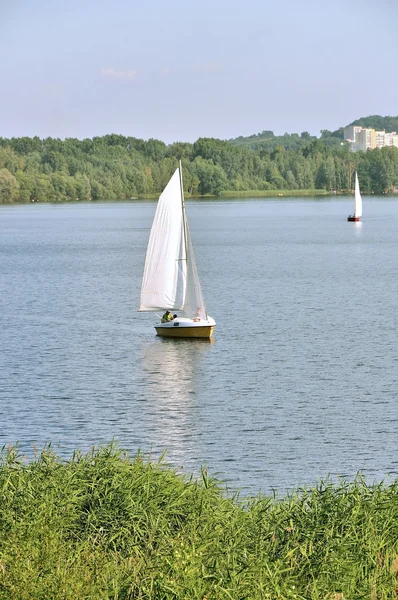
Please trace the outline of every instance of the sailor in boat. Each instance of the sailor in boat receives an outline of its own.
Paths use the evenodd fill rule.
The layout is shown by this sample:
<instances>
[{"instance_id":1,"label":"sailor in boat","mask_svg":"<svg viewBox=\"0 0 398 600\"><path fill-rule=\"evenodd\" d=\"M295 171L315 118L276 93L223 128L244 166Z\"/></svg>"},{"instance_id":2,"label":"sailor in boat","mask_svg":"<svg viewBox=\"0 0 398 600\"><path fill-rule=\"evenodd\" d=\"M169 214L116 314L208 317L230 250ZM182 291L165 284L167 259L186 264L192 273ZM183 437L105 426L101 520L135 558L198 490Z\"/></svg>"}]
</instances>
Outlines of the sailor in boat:
<instances>
[{"instance_id":1,"label":"sailor in boat","mask_svg":"<svg viewBox=\"0 0 398 600\"><path fill-rule=\"evenodd\" d=\"M169 310L167 310L162 317L161 322L164 323L172 321L174 317L173 316Z\"/></svg>"},{"instance_id":2,"label":"sailor in boat","mask_svg":"<svg viewBox=\"0 0 398 600\"><path fill-rule=\"evenodd\" d=\"M193 319L194 322L197 322L201 320L201 312L202 312L200 307L198 307Z\"/></svg>"}]
</instances>

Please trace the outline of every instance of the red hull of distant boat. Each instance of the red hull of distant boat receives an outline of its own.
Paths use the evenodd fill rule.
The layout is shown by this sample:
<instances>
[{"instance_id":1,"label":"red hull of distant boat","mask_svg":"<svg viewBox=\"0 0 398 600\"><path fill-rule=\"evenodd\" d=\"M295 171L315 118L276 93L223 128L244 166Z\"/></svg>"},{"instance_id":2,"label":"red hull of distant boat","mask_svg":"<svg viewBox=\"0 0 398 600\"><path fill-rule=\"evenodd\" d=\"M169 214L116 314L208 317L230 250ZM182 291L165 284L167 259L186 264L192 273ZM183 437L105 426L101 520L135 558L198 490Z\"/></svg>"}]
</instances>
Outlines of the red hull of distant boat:
<instances>
[{"instance_id":1,"label":"red hull of distant boat","mask_svg":"<svg viewBox=\"0 0 398 600\"><path fill-rule=\"evenodd\" d=\"M350 216L348 216L347 219L347 221L353 221L355 222L360 221L360 217Z\"/></svg>"}]
</instances>

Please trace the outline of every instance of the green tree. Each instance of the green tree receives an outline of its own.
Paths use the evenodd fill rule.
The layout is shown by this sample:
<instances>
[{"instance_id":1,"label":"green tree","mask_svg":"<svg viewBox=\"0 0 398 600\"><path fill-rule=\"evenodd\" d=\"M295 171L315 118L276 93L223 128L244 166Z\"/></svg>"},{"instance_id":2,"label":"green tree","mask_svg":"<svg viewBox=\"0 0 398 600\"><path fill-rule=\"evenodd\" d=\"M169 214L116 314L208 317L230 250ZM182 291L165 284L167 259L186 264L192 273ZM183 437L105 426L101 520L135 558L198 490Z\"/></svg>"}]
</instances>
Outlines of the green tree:
<instances>
[{"instance_id":1,"label":"green tree","mask_svg":"<svg viewBox=\"0 0 398 600\"><path fill-rule=\"evenodd\" d=\"M79 173L75 176L74 180L75 184L75 193L76 199L82 201L86 201L91 200L91 185L88 177L84 174Z\"/></svg>"},{"instance_id":2,"label":"green tree","mask_svg":"<svg viewBox=\"0 0 398 600\"><path fill-rule=\"evenodd\" d=\"M179 160L184 158L191 159L193 151L193 145L189 143L177 142L167 147L166 154L165 152L166 157L174 157Z\"/></svg>"},{"instance_id":3,"label":"green tree","mask_svg":"<svg viewBox=\"0 0 398 600\"><path fill-rule=\"evenodd\" d=\"M227 188L227 179L224 172L220 166L216 165L215 166L211 160L205 160L199 157L197 157L194 162L196 173L200 182L199 187L199 191L201 195L209 194L218 196L223 190Z\"/></svg>"},{"instance_id":4,"label":"green tree","mask_svg":"<svg viewBox=\"0 0 398 600\"><path fill-rule=\"evenodd\" d=\"M17 170L23 169L24 160L11 148L7 147L0 147L0 168L5 168L11 173L15 174Z\"/></svg>"},{"instance_id":5,"label":"green tree","mask_svg":"<svg viewBox=\"0 0 398 600\"><path fill-rule=\"evenodd\" d=\"M145 155L152 160L156 162L161 160L165 156L166 150L166 146L164 142L154 139L149 139L145 146Z\"/></svg>"},{"instance_id":6,"label":"green tree","mask_svg":"<svg viewBox=\"0 0 398 600\"><path fill-rule=\"evenodd\" d=\"M369 172L372 182L372 191L376 193L384 193L390 191L394 184L394 171L390 162L386 158L386 154L379 149L365 153L369 166Z\"/></svg>"},{"instance_id":7,"label":"green tree","mask_svg":"<svg viewBox=\"0 0 398 600\"><path fill-rule=\"evenodd\" d=\"M64 155L60 152L49 150L44 153L42 157L42 161L43 165L48 165L50 169L50 172L56 173L57 172L67 172L67 161Z\"/></svg>"},{"instance_id":8,"label":"green tree","mask_svg":"<svg viewBox=\"0 0 398 600\"><path fill-rule=\"evenodd\" d=\"M32 138L27 137L17 138L12 138L10 142L13 150L20 155L26 155L30 153L37 152L41 153L42 149L42 141L36 136Z\"/></svg>"},{"instance_id":9,"label":"green tree","mask_svg":"<svg viewBox=\"0 0 398 600\"><path fill-rule=\"evenodd\" d=\"M320 189L324 188L328 190L332 190L336 188L336 177L334 160L333 156L328 156L321 164L318 170L316 177L315 183L317 188Z\"/></svg>"},{"instance_id":10,"label":"green tree","mask_svg":"<svg viewBox=\"0 0 398 600\"><path fill-rule=\"evenodd\" d=\"M0 168L0 203L8 203L13 202L17 199L19 187L16 177L6 168Z\"/></svg>"},{"instance_id":11,"label":"green tree","mask_svg":"<svg viewBox=\"0 0 398 600\"><path fill-rule=\"evenodd\" d=\"M18 201L23 202L28 202L32 200L33 196L33 192L35 188L35 175L29 172L17 171L15 177L17 181L19 186L18 195Z\"/></svg>"}]
</instances>

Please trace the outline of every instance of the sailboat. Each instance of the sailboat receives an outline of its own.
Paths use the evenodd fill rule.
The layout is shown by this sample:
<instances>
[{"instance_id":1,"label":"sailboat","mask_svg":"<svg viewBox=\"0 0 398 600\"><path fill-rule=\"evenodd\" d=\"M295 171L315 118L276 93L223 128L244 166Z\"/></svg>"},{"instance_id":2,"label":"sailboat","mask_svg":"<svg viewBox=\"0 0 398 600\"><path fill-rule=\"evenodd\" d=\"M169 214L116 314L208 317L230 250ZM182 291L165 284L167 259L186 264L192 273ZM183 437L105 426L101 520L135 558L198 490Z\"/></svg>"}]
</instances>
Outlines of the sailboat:
<instances>
[{"instance_id":1,"label":"sailboat","mask_svg":"<svg viewBox=\"0 0 398 600\"><path fill-rule=\"evenodd\" d=\"M358 175L356 171L355 176L355 190L354 207L354 211L353 215L349 215L347 218L348 221L360 221L360 220L362 216L362 199L359 184Z\"/></svg>"},{"instance_id":2,"label":"sailboat","mask_svg":"<svg viewBox=\"0 0 398 600\"><path fill-rule=\"evenodd\" d=\"M207 313L199 279L185 209L181 161L159 198L150 233L145 262L141 292L139 311L158 313L159 321L155 326L157 335L162 337L185 338L210 338L213 333L216 323ZM161 314L168 310L169 321L164 322Z\"/></svg>"}]
</instances>

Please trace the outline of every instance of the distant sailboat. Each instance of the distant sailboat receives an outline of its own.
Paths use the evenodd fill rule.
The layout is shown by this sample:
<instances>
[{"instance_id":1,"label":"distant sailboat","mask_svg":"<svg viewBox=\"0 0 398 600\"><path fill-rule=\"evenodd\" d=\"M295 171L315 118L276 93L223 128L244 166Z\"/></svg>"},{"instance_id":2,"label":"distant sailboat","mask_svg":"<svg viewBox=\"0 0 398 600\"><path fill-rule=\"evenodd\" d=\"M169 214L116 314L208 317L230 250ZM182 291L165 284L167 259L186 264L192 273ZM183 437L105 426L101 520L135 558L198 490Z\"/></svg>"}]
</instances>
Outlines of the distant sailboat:
<instances>
[{"instance_id":1,"label":"distant sailboat","mask_svg":"<svg viewBox=\"0 0 398 600\"><path fill-rule=\"evenodd\" d=\"M139 311L162 313L166 310L179 313L178 317L166 322L159 316L159 323L154 326L158 336L184 338L211 338L216 323L207 313L198 276L185 209L182 178L181 162L159 198L150 234L147 251L143 277Z\"/></svg>"},{"instance_id":2,"label":"distant sailboat","mask_svg":"<svg viewBox=\"0 0 398 600\"><path fill-rule=\"evenodd\" d=\"M347 220L350 221L360 221L360 220L362 216L362 199L360 190L358 176L356 171L355 176L355 190L354 207L354 211L353 215L348 216Z\"/></svg>"}]
</instances>

